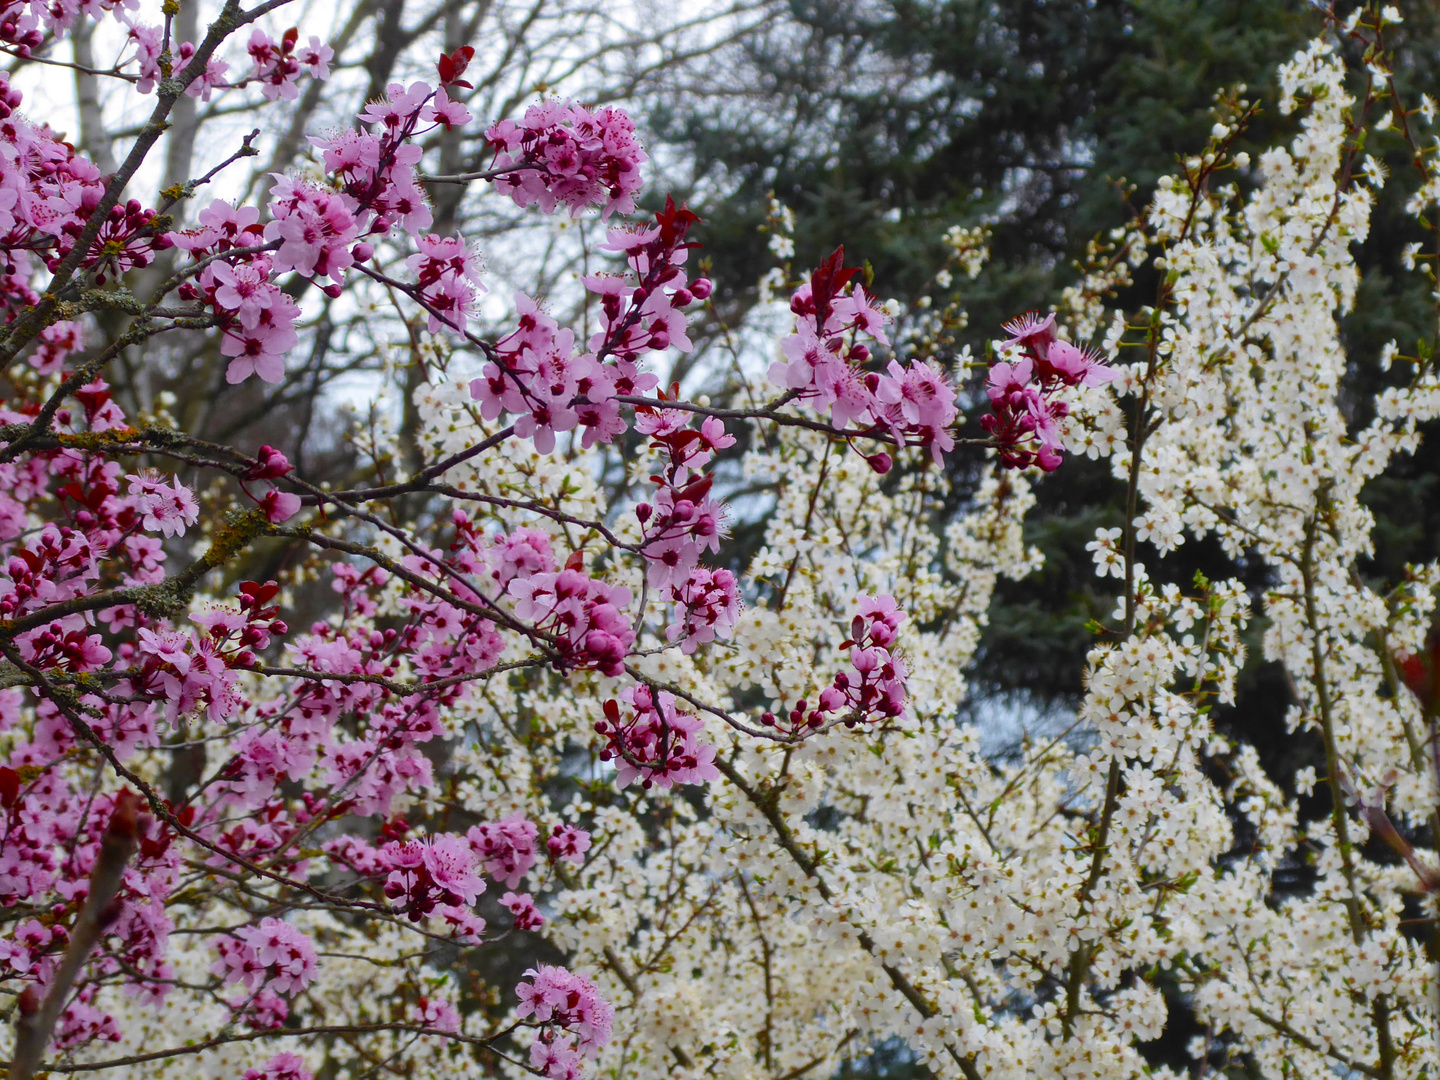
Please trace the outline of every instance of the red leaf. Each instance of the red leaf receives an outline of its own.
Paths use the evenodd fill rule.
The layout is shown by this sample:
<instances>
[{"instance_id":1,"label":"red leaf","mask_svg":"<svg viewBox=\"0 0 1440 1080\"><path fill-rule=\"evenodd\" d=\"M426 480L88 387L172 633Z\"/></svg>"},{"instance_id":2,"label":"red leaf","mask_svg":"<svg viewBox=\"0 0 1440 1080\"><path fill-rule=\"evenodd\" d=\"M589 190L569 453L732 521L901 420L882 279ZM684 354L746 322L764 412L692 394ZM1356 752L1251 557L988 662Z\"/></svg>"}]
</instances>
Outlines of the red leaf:
<instances>
[{"instance_id":1,"label":"red leaf","mask_svg":"<svg viewBox=\"0 0 1440 1080\"><path fill-rule=\"evenodd\" d=\"M816 310L817 329L822 330L830 313L832 300L859 271L859 268L847 268L843 266L843 245L840 245L811 275L811 291Z\"/></svg>"},{"instance_id":2,"label":"red leaf","mask_svg":"<svg viewBox=\"0 0 1440 1080\"><path fill-rule=\"evenodd\" d=\"M565 569L575 571L583 571L584 563L584 558L583 551L577 550L568 557L565 563Z\"/></svg>"}]
</instances>

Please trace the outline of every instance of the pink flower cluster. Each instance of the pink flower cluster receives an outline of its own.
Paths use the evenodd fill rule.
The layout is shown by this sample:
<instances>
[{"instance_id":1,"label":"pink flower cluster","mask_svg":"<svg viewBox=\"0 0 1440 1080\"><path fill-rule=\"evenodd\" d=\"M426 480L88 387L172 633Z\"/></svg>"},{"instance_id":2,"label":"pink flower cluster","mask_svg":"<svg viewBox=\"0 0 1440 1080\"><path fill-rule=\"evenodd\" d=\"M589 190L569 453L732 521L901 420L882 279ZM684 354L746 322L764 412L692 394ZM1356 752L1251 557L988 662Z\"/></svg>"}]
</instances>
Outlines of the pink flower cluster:
<instances>
[{"instance_id":1,"label":"pink flower cluster","mask_svg":"<svg viewBox=\"0 0 1440 1080\"><path fill-rule=\"evenodd\" d=\"M544 918L539 912L530 894L508 891L501 896L501 903L512 915L514 929L521 932L539 930L544 924Z\"/></svg>"},{"instance_id":2,"label":"pink flower cluster","mask_svg":"<svg viewBox=\"0 0 1440 1080\"><path fill-rule=\"evenodd\" d=\"M736 442L717 417L705 417L698 430L688 426L693 414L680 409L657 409L638 407L636 429L651 438L651 447L667 457L663 470L650 478L657 489L652 502L637 505L635 513L644 530L640 551L646 562L647 584L674 602L675 619L666 629L667 640L679 643L687 655L706 642L730 637L741 607L737 583L731 571L698 566L703 551L717 552L724 532L725 507L709 497L714 475L698 472L720 451Z\"/></svg>"},{"instance_id":3,"label":"pink flower cluster","mask_svg":"<svg viewBox=\"0 0 1440 1080\"><path fill-rule=\"evenodd\" d=\"M471 848L487 872L498 881L514 890L536 861L535 842L538 828L521 814L515 813L500 821L483 823L470 829L467 836Z\"/></svg>"},{"instance_id":4,"label":"pink flower cluster","mask_svg":"<svg viewBox=\"0 0 1440 1080\"><path fill-rule=\"evenodd\" d=\"M635 211L634 196L642 186L640 166L648 159L636 140L633 122L622 110L608 106L592 111L572 102L546 101L530 107L519 123L505 119L486 129L485 140L497 153L491 170L496 188L522 208L535 204L546 214L563 205L576 217L588 206L599 206L603 217Z\"/></svg>"},{"instance_id":5,"label":"pink flower cluster","mask_svg":"<svg viewBox=\"0 0 1440 1080\"><path fill-rule=\"evenodd\" d=\"M464 333L468 316L479 296L487 290L481 281L478 257L460 237L440 237L432 234L418 238L419 253L409 256L406 265L416 279L420 300L425 304L428 317L427 329L430 334L438 333L443 326Z\"/></svg>"},{"instance_id":6,"label":"pink flower cluster","mask_svg":"<svg viewBox=\"0 0 1440 1080\"><path fill-rule=\"evenodd\" d=\"M252 77L262 83L262 94L268 101L297 99L298 93L296 83L302 68L314 78L321 81L329 79L329 63L333 58L333 50L314 36L309 37L308 46L298 47L299 29L289 28L278 43L257 27L252 31L247 50L254 64Z\"/></svg>"},{"instance_id":7,"label":"pink flower cluster","mask_svg":"<svg viewBox=\"0 0 1440 1080\"><path fill-rule=\"evenodd\" d=\"M598 754L602 761L616 760L616 784L623 788L638 778L643 788L667 788L677 783L688 784L704 783L720 775L714 764L715 750L712 745L700 743L696 737L704 725L700 717L677 710L673 694L642 684L622 690L619 698L631 707L627 716L616 699L607 699L603 708L604 718L595 723L595 731L606 739L606 747Z\"/></svg>"},{"instance_id":8,"label":"pink flower cluster","mask_svg":"<svg viewBox=\"0 0 1440 1080\"><path fill-rule=\"evenodd\" d=\"M220 957L211 967L211 972L228 983L241 983L247 990L256 990L262 986L279 995L292 996L302 990L313 980L316 970L316 954L311 940L299 930L280 919L266 917L256 926L239 928L229 935L215 938L213 944Z\"/></svg>"},{"instance_id":9,"label":"pink flower cluster","mask_svg":"<svg viewBox=\"0 0 1440 1080\"><path fill-rule=\"evenodd\" d=\"M511 581L507 591L515 603L515 615L546 635L555 652L555 665L563 670L592 669L615 677L623 671L625 658L635 639L635 631L622 611L632 600L630 589L609 585L587 576L578 566L579 560L573 558L559 573L538 573Z\"/></svg>"},{"instance_id":10,"label":"pink flower cluster","mask_svg":"<svg viewBox=\"0 0 1440 1080\"><path fill-rule=\"evenodd\" d=\"M573 825L556 824L546 840L547 851L551 862L556 862L563 858L577 865L582 865L584 861L584 853L590 848L591 840L588 832Z\"/></svg>"},{"instance_id":11,"label":"pink flower cluster","mask_svg":"<svg viewBox=\"0 0 1440 1080\"><path fill-rule=\"evenodd\" d=\"M471 384L471 396L480 403L481 417L490 422L506 412L516 415L515 435L532 441L538 451L548 454L555 449L557 434L573 430L580 421L575 402L582 378L589 384L598 382L599 366L590 355L573 356L574 333L561 327L523 293L515 296L519 317L519 328L497 342L490 353L492 359Z\"/></svg>"},{"instance_id":12,"label":"pink flower cluster","mask_svg":"<svg viewBox=\"0 0 1440 1080\"><path fill-rule=\"evenodd\" d=\"M387 98L366 105L359 118L376 131L348 129L328 138L312 138L340 187L338 194L285 176L276 176L269 205L271 220L261 227L258 209L215 201L199 215L197 228L159 238L188 250L203 265L194 283L186 282L180 290L181 298L204 301L222 332L222 354L232 357L226 380L239 383L253 374L270 383L284 378L284 357L299 341L294 327L300 308L273 280L290 271L316 281L328 296L338 297L348 269L373 257L371 237L388 235L396 223L419 241L420 254L411 258L409 267L420 275L418 295L429 308L432 333L445 324L461 330L480 288L477 266L461 241L419 236L434 220L414 172L423 150L414 140L439 127L469 122L468 111L425 82L389 85ZM293 30L278 45L257 29L250 42L268 96L294 97L293 78L303 65L328 74L329 49L312 39L310 49L296 51ZM233 252L230 258L203 262L210 257ZM274 252L249 250L268 245Z\"/></svg>"},{"instance_id":13,"label":"pink flower cluster","mask_svg":"<svg viewBox=\"0 0 1440 1080\"><path fill-rule=\"evenodd\" d=\"M794 333L780 342L786 359L771 365L769 380L829 415L833 425L849 434L868 436L886 433L895 444L928 447L937 465L954 444L950 430L958 415L954 390L930 361L915 360L906 365L892 360L883 372L864 370L872 354L862 337L888 347L884 326L890 321L857 282L848 293L843 290L859 269L843 267L843 248L838 248L792 296L791 309L797 316ZM867 459L879 473L889 471L890 455L878 452Z\"/></svg>"},{"instance_id":14,"label":"pink flower cluster","mask_svg":"<svg viewBox=\"0 0 1440 1080\"><path fill-rule=\"evenodd\" d=\"M139 0L0 0L0 42L22 57L28 58L32 49L41 45L48 35L58 42L66 37L80 18L87 16L97 18L108 12L121 21L128 21L127 8L136 8Z\"/></svg>"},{"instance_id":15,"label":"pink flower cluster","mask_svg":"<svg viewBox=\"0 0 1440 1080\"><path fill-rule=\"evenodd\" d=\"M463 105L450 101L445 91L418 80L407 87L401 84L388 85L387 97L366 105L358 119L371 130L345 129L327 138L311 138L311 142L322 150L325 167L341 185L342 197L366 234L387 235L396 223L409 235L417 238L434 220L414 172L424 151L416 139L438 129L466 123L472 118ZM368 245L356 252L357 262L369 257Z\"/></svg>"},{"instance_id":16,"label":"pink flower cluster","mask_svg":"<svg viewBox=\"0 0 1440 1080\"><path fill-rule=\"evenodd\" d=\"M174 243L200 260L238 250L232 258L206 262L194 282L184 282L179 291L183 299L201 300L213 311L216 325L221 331L221 353L232 358L225 376L233 385L255 374L266 382L277 383L284 377L284 358L299 340L294 325L300 313L297 303L271 280L278 271L275 260L267 253L249 250L263 243L266 230L259 225L259 211L252 207L236 208L222 200L215 200L198 214L198 227L185 232L169 234Z\"/></svg>"},{"instance_id":17,"label":"pink flower cluster","mask_svg":"<svg viewBox=\"0 0 1440 1080\"><path fill-rule=\"evenodd\" d=\"M530 439L543 454L553 451L557 434L582 429L582 447L609 442L628 429L620 411L621 398L644 393L658 385L657 377L639 372L637 362L645 352L671 348L690 349L683 308L699 296L709 296L710 284L704 279L689 283L681 267L691 246L684 238L696 216L668 201L653 225L637 230L611 229L605 248L626 253L627 274L588 276L583 280L587 289L601 297L602 326L587 343L592 352L574 355L574 333L560 327L529 298L517 293L518 329L495 344L480 377L471 383L471 396L481 403L481 417L493 421L506 412L516 416L515 434Z\"/></svg>"},{"instance_id":18,"label":"pink flower cluster","mask_svg":"<svg viewBox=\"0 0 1440 1080\"><path fill-rule=\"evenodd\" d=\"M484 889L484 884L474 873L474 856L469 845L458 836L439 834L425 840L393 841L381 848L379 858L390 870L383 890L386 897L412 921L418 922L430 915L438 906L470 908Z\"/></svg>"},{"instance_id":19,"label":"pink flower cluster","mask_svg":"<svg viewBox=\"0 0 1440 1080\"><path fill-rule=\"evenodd\" d=\"M408 828L402 820L387 824L383 834L396 837L373 849L357 837L346 837L326 844L330 856L368 878L384 877L383 894L397 912L416 922L438 915L448 923L458 940L478 941L486 923L470 910L486 886L476 873L478 867L513 891L535 864L537 826L517 812L499 821L480 823L462 836L441 833L421 839L399 839ZM579 827L556 825L548 842L551 862L563 856L579 863L590 844L589 834ZM512 915L514 930L535 930L545 923L531 894L506 891L499 901Z\"/></svg>"},{"instance_id":20,"label":"pink flower cluster","mask_svg":"<svg viewBox=\"0 0 1440 1080\"><path fill-rule=\"evenodd\" d=\"M194 494L176 478L167 487L163 478L155 474L143 475L130 474L126 478L130 495L135 498L135 511L141 519L141 527L147 531L168 537L183 536L187 528L198 520L199 506Z\"/></svg>"},{"instance_id":21,"label":"pink flower cluster","mask_svg":"<svg viewBox=\"0 0 1440 1080\"><path fill-rule=\"evenodd\" d=\"M587 275L583 280L586 289L600 297L602 322L587 344L599 357L634 362L646 351L659 351L674 347L685 353L694 348L687 334L686 308L697 299L704 301L711 295L712 283L705 277L690 279L683 268L690 250L699 245L687 239L689 230L698 220L695 214L667 197L666 207L656 213L654 224L638 228L612 227L600 248L624 254L626 273Z\"/></svg>"},{"instance_id":22,"label":"pink flower cluster","mask_svg":"<svg viewBox=\"0 0 1440 1080\"><path fill-rule=\"evenodd\" d=\"M1009 337L1004 350L1018 360L996 362L990 370L987 389L993 411L980 421L985 430L991 433L1003 464L1014 469L1037 465L1046 472L1058 468L1064 457L1059 425L1070 409L1061 396L1067 388L1103 385L1118 377L1119 371L1106 365L1093 351L1058 339L1053 313L1042 318L1033 311L1004 325Z\"/></svg>"},{"instance_id":23,"label":"pink flower cluster","mask_svg":"<svg viewBox=\"0 0 1440 1080\"><path fill-rule=\"evenodd\" d=\"M610 1040L614 1009L589 981L563 968L543 964L525 972L526 980L517 985L519 1004L515 1013L522 1019L531 1017L541 1029L530 1051L530 1065L554 1080L577 1080L581 1075L581 1056L593 1053Z\"/></svg>"},{"instance_id":24,"label":"pink flower cluster","mask_svg":"<svg viewBox=\"0 0 1440 1080\"><path fill-rule=\"evenodd\" d=\"M905 681L907 672L903 659L891 650L905 615L889 594L876 597L862 596L858 598L858 613L852 618L849 637L839 648L849 651L850 671L837 671L831 685L822 690L814 707L802 698L785 716L786 725L770 711L761 716L765 726L787 726L792 732L819 729L832 719L843 722L848 728L904 715L906 696Z\"/></svg>"},{"instance_id":25,"label":"pink flower cluster","mask_svg":"<svg viewBox=\"0 0 1440 1080\"><path fill-rule=\"evenodd\" d=\"M140 94L152 94L164 73L161 66L161 58L166 46L164 29L159 26L142 24L127 12L116 10L116 16L125 25L127 43L134 46L134 60L138 77L136 88ZM229 69L229 63L212 54L203 70L184 88L187 96L209 101L214 89L227 86L225 77ZM186 41L176 46L172 69L177 73L189 66L197 50L193 43Z\"/></svg>"},{"instance_id":26,"label":"pink flower cluster","mask_svg":"<svg viewBox=\"0 0 1440 1080\"><path fill-rule=\"evenodd\" d=\"M90 876L107 835L118 828L139 839L139 850L113 903L106 954L95 962L100 974L115 974L124 966L143 1000L155 1005L164 1000L169 987L162 981L173 974L165 959L171 923L164 906L180 864L169 841L149 815L138 813L138 798L130 791L97 795L92 802L70 798L68 786L49 772L26 782L15 768L0 765L0 903L10 910L44 896L51 901L44 914L65 916L79 908L88 894ZM51 926L24 915L24 908L7 916L12 926L0 943L0 982L46 986L59 964L70 936L63 920ZM56 1035L71 1047L96 1038L113 1039L114 1020L91 1004L96 987L91 983L67 1006ZM10 760L22 766L26 763L12 755Z\"/></svg>"},{"instance_id":27,"label":"pink flower cluster","mask_svg":"<svg viewBox=\"0 0 1440 1080\"><path fill-rule=\"evenodd\" d=\"M0 305L12 310L37 304L41 298L29 282L40 267L54 271L71 253L100 205L105 186L98 168L46 128L38 128L14 114L23 99L0 72L0 112L7 116L0 128L0 237L4 238L5 258L0 261ZM156 253L171 246L167 236L154 230L155 213L135 199L113 206L99 223L99 232L80 261L82 267L94 270L100 284L153 261ZM55 370L54 347L61 344L60 337L51 336L51 352L36 364ZM0 22L0 40L6 35Z\"/></svg>"},{"instance_id":28,"label":"pink flower cluster","mask_svg":"<svg viewBox=\"0 0 1440 1080\"><path fill-rule=\"evenodd\" d=\"M305 1068L303 1060L299 1055L289 1052L283 1052L271 1058L261 1069L248 1069L240 1080L313 1080L313 1074Z\"/></svg>"},{"instance_id":29,"label":"pink flower cluster","mask_svg":"<svg viewBox=\"0 0 1440 1080\"><path fill-rule=\"evenodd\" d=\"M168 234L155 232L152 226L156 211L145 208L138 200L132 199L112 207L101 225L88 255L81 262L82 267L94 269L97 284L103 285L108 278L117 278L133 269L148 266L153 260L156 253L173 246ZM82 231L90 223L87 215L74 217L63 222L60 228L58 247L47 264L53 271L70 254Z\"/></svg>"},{"instance_id":30,"label":"pink flower cluster","mask_svg":"<svg viewBox=\"0 0 1440 1080\"><path fill-rule=\"evenodd\" d=\"M276 174L269 207L272 219L265 227L264 240L281 242L273 257L272 273L296 272L311 279L328 277L335 286L343 283L345 270L356 262L352 247L360 234L360 225L343 197Z\"/></svg>"}]
</instances>

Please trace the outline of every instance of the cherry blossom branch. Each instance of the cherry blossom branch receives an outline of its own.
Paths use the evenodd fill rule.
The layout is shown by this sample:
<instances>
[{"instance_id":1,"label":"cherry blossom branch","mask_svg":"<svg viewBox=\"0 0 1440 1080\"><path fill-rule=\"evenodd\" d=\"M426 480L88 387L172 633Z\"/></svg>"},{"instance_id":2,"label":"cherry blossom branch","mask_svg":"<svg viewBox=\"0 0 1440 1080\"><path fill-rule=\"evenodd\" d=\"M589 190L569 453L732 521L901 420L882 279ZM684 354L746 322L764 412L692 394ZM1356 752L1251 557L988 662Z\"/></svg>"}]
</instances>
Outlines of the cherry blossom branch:
<instances>
[{"instance_id":1,"label":"cherry blossom branch","mask_svg":"<svg viewBox=\"0 0 1440 1080\"><path fill-rule=\"evenodd\" d=\"M203 1052L223 1045L269 1039L334 1035L363 1035L384 1032L409 1033L422 1036L435 1036L466 1045L483 1046L493 1051L492 1043L509 1034L512 1028L491 1036L474 1036L404 1022L381 1022L373 1024L346 1024L287 1027L278 1030L238 1032L221 1035L190 1045L89 1062L47 1065L47 1072L70 1074L133 1066Z\"/></svg>"},{"instance_id":2,"label":"cherry blossom branch","mask_svg":"<svg viewBox=\"0 0 1440 1080\"><path fill-rule=\"evenodd\" d=\"M121 887L127 865L137 846L139 834L138 798L126 791L117 803L102 838L99 855L90 876L88 895L72 928L64 956L49 985L43 1002L39 1002L33 986L22 992L19 1004L14 1051L7 1080L31 1080L42 1061L53 1030L77 977L105 929L118 913L111 906Z\"/></svg>"},{"instance_id":3,"label":"cherry blossom branch","mask_svg":"<svg viewBox=\"0 0 1440 1080\"><path fill-rule=\"evenodd\" d=\"M167 129L167 116L187 87L204 73L211 57L225 39L237 29L290 2L286 0L267 0L249 11L242 11L238 0L228 0L185 68L160 83L156 106L129 153L109 181L99 202L88 214L87 222L70 252L56 269L39 303L16 320L0 338L0 367L7 366L32 339L51 321L64 290L90 252L95 240L126 187L150 151Z\"/></svg>"}]
</instances>

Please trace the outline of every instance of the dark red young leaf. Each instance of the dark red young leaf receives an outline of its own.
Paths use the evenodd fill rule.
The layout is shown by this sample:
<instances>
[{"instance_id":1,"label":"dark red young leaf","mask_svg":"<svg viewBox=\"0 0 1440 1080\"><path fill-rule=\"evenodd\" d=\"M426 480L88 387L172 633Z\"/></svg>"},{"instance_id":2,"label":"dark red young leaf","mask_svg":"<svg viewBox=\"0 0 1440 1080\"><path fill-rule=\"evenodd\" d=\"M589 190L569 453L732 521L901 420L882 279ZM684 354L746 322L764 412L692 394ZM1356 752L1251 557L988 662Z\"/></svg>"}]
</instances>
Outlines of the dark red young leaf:
<instances>
[{"instance_id":1,"label":"dark red young leaf","mask_svg":"<svg viewBox=\"0 0 1440 1080\"><path fill-rule=\"evenodd\" d=\"M707 496L713 484L715 474L707 473L692 481L677 493L678 497L694 503L699 503Z\"/></svg>"},{"instance_id":2,"label":"dark red young leaf","mask_svg":"<svg viewBox=\"0 0 1440 1080\"><path fill-rule=\"evenodd\" d=\"M292 27L285 31L282 41L283 51L288 54L294 47L298 41L299 32L297 27Z\"/></svg>"},{"instance_id":3,"label":"dark red young leaf","mask_svg":"<svg viewBox=\"0 0 1440 1080\"><path fill-rule=\"evenodd\" d=\"M86 412L87 419L93 419L97 411L112 399L108 389L90 389L83 387L74 391L74 396L82 405Z\"/></svg>"},{"instance_id":4,"label":"dark red young leaf","mask_svg":"<svg viewBox=\"0 0 1440 1080\"><path fill-rule=\"evenodd\" d=\"M262 584L250 581L241 582L238 587L239 597L242 610L251 610L259 617L269 617L274 614L278 614L278 607L268 612L261 610L280 593L279 584L272 580Z\"/></svg>"},{"instance_id":5,"label":"dark red young leaf","mask_svg":"<svg viewBox=\"0 0 1440 1080\"><path fill-rule=\"evenodd\" d=\"M7 766L0 766L0 807L11 808L17 801L21 785L21 779L18 771Z\"/></svg>"},{"instance_id":6,"label":"dark red young leaf","mask_svg":"<svg viewBox=\"0 0 1440 1080\"><path fill-rule=\"evenodd\" d=\"M1434 701L1436 688L1435 657L1433 653L1430 657L1411 655L1396 658L1397 668L1402 680L1417 698L1422 708L1428 710Z\"/></svg>"},{"instance_id":7,"label":"dark red young leaf","mask_svg":"<svg viewBox=\"0 0 1440 1080\"><path fill-rule=\"evenodd\" d=\"M854 276L860 272L859 268L847 268L843 266L843 245L841 245L812 273L811 280L812 296L816 311L817 329L823 329L831 310L831 302Z\"/></svg>"},{"instance_id":8,"label":"dark red young leaf","mask_svg":"<svg viewBox=\"0 0 1440 1080\"><path fill-rule=\"evenodd\" d=\"M568 557L565 564L566 570L578 571L582 571L584 566L584 558L583 551L577 550Z\"/></svg>"},{"instance_id":9,"label":"dark red young leaf","mask_svg":"<svg viewBox=\"0 0 1440 1080\"><path fill-rule=\"evenodd\" d=\"M692 212L683 204L677 208L672 197L667 195L666 204L663 210L656 212L656 220L661 229L661 241L666 247L677 245L683 240L690 226L700 220L697 215Z\"/></svg>"},{"instance_id":10,"label":"dark red young leaf","mask_svg":"<svg viewBox=\"0 0 1440 1080\"><path fill-rule=\"evenodd\" d=\"M474 49L467 45L459 48L449 54L442 54L437 64L438 79L442 85L452 85L469 89L473 88L471 83L458 78L463 74L474 55Z\"/></svg>"}]
</instances>

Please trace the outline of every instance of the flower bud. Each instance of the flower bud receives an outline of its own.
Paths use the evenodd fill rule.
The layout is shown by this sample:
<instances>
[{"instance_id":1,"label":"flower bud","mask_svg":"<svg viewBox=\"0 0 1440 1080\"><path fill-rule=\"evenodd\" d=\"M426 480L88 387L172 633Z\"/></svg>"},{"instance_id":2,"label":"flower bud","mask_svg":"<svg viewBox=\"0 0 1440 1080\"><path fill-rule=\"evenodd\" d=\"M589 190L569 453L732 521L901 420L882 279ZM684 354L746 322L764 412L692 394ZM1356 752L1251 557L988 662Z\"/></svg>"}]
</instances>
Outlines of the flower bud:
<instances>
[{"instance_id":1,"label":"flower bud","mask_svg":"<svg viewBox=\"0 0 1440 1080\"><path fill-rule=\"evenodd\" d=\"M894 461L889 454L884 452L878 452L865 458L868 465L879 475L884 475L888 473L892 467Z\"/></svg>"}]
</instances>

